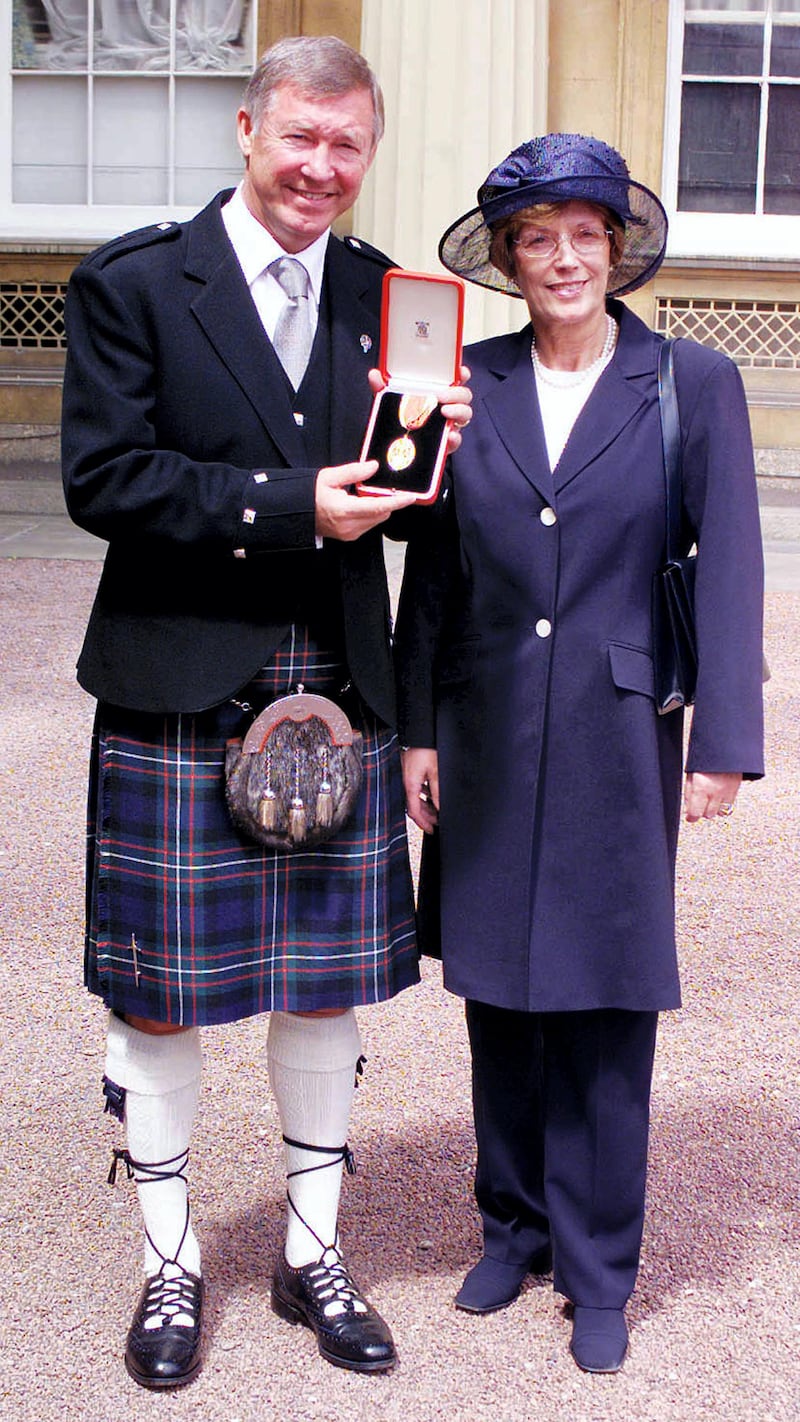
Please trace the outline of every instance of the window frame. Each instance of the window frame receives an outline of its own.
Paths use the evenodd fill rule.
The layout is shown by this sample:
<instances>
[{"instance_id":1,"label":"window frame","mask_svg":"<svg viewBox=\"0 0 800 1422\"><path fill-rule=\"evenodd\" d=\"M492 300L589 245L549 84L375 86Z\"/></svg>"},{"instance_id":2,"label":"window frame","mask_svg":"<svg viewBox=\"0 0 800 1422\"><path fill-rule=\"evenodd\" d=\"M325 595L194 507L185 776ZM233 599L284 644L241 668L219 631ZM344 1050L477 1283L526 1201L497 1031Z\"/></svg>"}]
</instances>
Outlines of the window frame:
<instances>
[{"instance_id":1,"label":"window frame","mask_svg":"<svg viewBox=\"0 0 800 1422\"><path fill-rule=\"evenodd\" d=\"M41 74L41 70L13 70L13 4L8 4L1 33L6 57L0 76L0 224L5 244L24 241L90 244L111 238L122 232L164 221L184 221L194 216L202 204L184 205L168 200L158 204L113 204L21 203L13 201L13 84L16 77ZM182 79L206 80L210 83L240 80L242 95L255 63L258 51L258 22L259 0L254 0L251 26L251 53L247 70L226 72L188 71L177 72L173 64L154 80L167 81L170 130L168 154L168 182L172 192L175 177L174 122L176 84ZM109 71L103 78L125 78L123 71ZM87 150L87 162L92 163L91 138ZM213 183L209 183L208 200L213 196ZM92 77L87 74L87 88L91 91ZM235 111L230 116L232 130L235 123Z\"/></svg>"},{"instance_id":2,"label":"window frame","mask_svg":"<svg viewBox=\"0 0 800 1422\"><path fill-rule=\"evenodd\" d=\"M688 258L763 260L796 260L800 245L800 216L757 213L719 213L678 211L677 204L682 95L683 87L682 70L685 12L694 8L689 0L669 0L667 52L667 71L662 180L662 198L671 222L667 257ZM761 101L758 142L759 164L757 184L757 202L763 201L764 149L766 138L766 105ZM762 71L761 78L747 77L738 82L734 76L720 76L720 82L758 83L762 91L772 80ZM709 11L717 22L734 21L728 12ZM772 17L768 13L764 22L771 31ZM800 89L800 76L794 83Z\"/></svg>"}]
</instances>

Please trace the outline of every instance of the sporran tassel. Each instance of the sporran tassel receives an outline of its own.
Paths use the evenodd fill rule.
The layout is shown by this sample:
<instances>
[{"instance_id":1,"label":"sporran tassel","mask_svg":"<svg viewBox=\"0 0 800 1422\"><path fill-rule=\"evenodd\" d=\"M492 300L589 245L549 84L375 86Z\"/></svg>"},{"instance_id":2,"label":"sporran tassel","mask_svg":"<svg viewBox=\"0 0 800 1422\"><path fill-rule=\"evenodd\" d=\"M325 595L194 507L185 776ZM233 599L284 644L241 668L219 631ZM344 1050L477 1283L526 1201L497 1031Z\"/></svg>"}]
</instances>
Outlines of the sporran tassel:
<instances>
[{"instance_id":1,"label":"sporran tassel","mask_svg":"<svg viewBox=\"0 0 800 1422\"><path fill-rule=\"evenodd\" d=\"M323 757L323 765L322 778L316 800L316 825L323 828L329 828L332 823L333 812L332 789L329 777L329 761L327 748L323 748L321 753Z\"/></svg>"},{"instance_id":2,"label":"sporran tassel","mask_svg":"<svg viewBox=\"0 0 800 1422\"><path fill-rule=\"evenodd\" d=\"M288 820L289 836L293 843L301 843L305 839L307 820L305 806L301 797L295 796L292 800Z\"/></svg>"},{"instance_id":3,"label":"sporran tassel","mask_svg":"<svg viewBox=\"0 0 800 1422\"><path fill-rule=\"evenodd\" d=\"M258 822L264 830L272 831L276 828L277 816L277 797L271 783L272 767L272 753L267 750L266 765L266 783L258 804Z\"/></svg>"},{"instance_id":4,"label":"sporran tassel","mask_svg":"<svg viewBox=\"0 0 800 1422\"><path fill-rule=\"evenodd\" d=\"M272 831L276 828L277 810L277 798L274 790L268 789L263 794L259 801L258 808L258 822L264 830Z\"/></svg>"},{"instance_id":5,"label":"sporran tassel","mask_svg":"<svg viewBox=\"0 0 800 1422\"><path fill-rule=\"evenodd\" d=\"M300 760L299 751L295 750L295 785L288 818L288 830L290 839L296 844L304 841L306 836L307 819L305 807L300 791Z\"/></svg>"}]
</instances>

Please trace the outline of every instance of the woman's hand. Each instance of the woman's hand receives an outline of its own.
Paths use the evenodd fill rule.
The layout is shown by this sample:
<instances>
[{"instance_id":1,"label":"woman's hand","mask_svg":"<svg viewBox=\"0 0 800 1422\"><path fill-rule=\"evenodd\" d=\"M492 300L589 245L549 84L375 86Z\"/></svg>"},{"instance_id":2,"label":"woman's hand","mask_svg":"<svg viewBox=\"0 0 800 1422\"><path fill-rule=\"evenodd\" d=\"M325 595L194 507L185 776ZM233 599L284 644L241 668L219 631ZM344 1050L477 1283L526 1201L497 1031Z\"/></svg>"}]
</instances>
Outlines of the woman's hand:
<instances>
[{"instance_id":1,"label":"woman's hand","mask_svg":"<svg viewBox=\"0 0 800 1422\"><path fill-rule=\"evenodd\" d=\"M426 834L432 833L438 822L439 799L438 758L436 749L408 748L402 752L403 779L406 797L406 812L413 822Z\"/></svg>"},{"instance_id":2,"label":"woman's hand","mask_svg":"<svg viewBox=\"0 0 800 1422\"><path fill-rule=\"evenodd\" d=\"M452 387L438 396L442 415L451 423L448 432L447 455L454 453L461 444L461 430L468 425L472 417L471 403L472 393L467 384L470 377L470 369L462 364L461 369L462 385Z\"/></svg>"},{"instance_id":3,"label":"woman's hand","mask_svg":"<svg viewBox=\"0 0 800 1422\"><path fill-rule=\"evenodd\" d=\"M718 816L726 817L731 814L742 779L741 773L708 773L694 772L686 775L684 793L684 807L687 821L693 823L703 818L712 819Z\"/></svg>"}]
</instances>

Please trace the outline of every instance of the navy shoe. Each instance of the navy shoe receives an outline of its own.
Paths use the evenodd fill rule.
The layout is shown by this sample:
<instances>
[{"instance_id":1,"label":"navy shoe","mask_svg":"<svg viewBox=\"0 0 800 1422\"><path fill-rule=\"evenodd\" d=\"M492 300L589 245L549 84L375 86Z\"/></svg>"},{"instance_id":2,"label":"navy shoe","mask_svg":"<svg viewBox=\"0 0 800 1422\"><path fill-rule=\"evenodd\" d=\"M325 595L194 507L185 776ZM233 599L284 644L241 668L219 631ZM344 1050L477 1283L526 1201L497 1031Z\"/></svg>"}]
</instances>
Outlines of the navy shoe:
<instances>
[{"instance_id":1,"label":"navy shoe","mask_svg":"<svg viewBox=\"0 0 800 1422\"><path fill-rule=\"evenodd\" d=\"M628 1332L623 1309L606 1309L574 1306L573 1329L570 1350L576 1363L583 1371L591 1373L614 1373L620 1370L626 1356L628 1344Z\"/></svg>"},{"instance_id":2,"label":"navy shoe","mask_svg":"<svg viewBox=\"0 0 800 1422\"><path fill-rule=\"evenodd\" d=\"M464 1311L476 1314L486 1314L504 1309L515 1301L528 1274L540 1275L548 1273L552 1267L552 1251L548 1244L540 1250L529 1263L506 1263L484 1255L468 1273L455 1298L455 1306Z\"/></svg>"},{"instance_id":3,"label":"navy shoe","mask_svg":"<svg viewBox=\"0 0 800 1422\"><path fill-rule=\"evenodd\" d=\"M329 1248L318 1262L297 1268L291 1267L283 1257L275 1269L272 1285L271 1304L273 1311L288 1322L305 1324L314 1331L321 1356L336 1366L364 1373L382 1372L391 1369L398 1360L389 1327L362 1295L350 1276L338 1250Z\"/></svg>"}]
</instances>

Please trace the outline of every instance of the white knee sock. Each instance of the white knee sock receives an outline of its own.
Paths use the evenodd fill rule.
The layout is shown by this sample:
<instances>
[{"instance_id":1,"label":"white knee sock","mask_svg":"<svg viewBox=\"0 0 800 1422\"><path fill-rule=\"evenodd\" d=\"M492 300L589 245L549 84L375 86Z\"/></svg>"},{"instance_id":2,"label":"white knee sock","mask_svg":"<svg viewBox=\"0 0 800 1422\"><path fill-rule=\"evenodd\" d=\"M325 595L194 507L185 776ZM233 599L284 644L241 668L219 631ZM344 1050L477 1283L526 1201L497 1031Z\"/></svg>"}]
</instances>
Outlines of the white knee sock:
<instances>
[{"instance_id":1,"label":"white knee sock","mask_svg":"<svg viewBox=\"0 0 800 1422\"><path fill-rule=\"evenodd\" d=\"M294 1141L330 1149L330 1156L286 1144L288 1191L292 1204L288 1207L286 1259L295 1268L318 1260L326 1248L336 1245L338 1208L342 1174L341 1148L345 1145L361 1041L353 1009L334 1017L312 1017L276 1012L271 1014L268 1038L268 1064L270 1080L284 1135Z\"/></svg>"},{"instance_id":2,"label":"white knee sock","mask_svg":"<svg viewBox=\"0 0 800 1422\"><path fill-rule=\"evenodd\" d=\"M191 1131L197 1110L202 1062L199 1029L157 1035L140 1032L112 1014L109 1019L105 1074L125 1090L125 1117L127 1148L132 1161L151 1168L133 1170L146 1233L144 1266L147 1276L158 1273L166 1259L195 1274L200 1274L200 1251L190 1222L186 1170ZM158 1178L161 1171L168 1173L180 1171L180 1175L165 1179Z\"/></svg>"}]
</instances>

